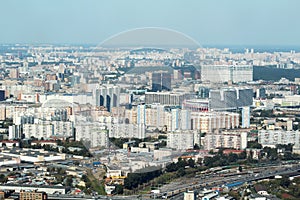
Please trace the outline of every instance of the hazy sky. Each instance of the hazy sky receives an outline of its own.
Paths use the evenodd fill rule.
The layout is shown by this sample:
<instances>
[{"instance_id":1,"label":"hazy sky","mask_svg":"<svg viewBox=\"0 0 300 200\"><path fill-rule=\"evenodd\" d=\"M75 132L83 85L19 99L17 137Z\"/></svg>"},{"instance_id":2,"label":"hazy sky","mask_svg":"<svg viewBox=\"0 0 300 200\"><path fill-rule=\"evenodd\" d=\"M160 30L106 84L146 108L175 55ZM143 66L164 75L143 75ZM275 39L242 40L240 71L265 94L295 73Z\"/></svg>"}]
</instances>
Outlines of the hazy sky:
<instances>
[{"instance_id":1,"label":"hazy sky","mask_svg":"<svg viewBox=\"0 0 300 200\"><path fill-rule=\"evenodd\" d=\"M0 2L0 43L100 43L110 36L129 29L145 27L163 27L182 32L197 40L200 44L221 45L231 44L236 45L300 45L300 16L299 12L300 0L179 0L58 0L7 0Z\"/></svg>"}]
</instances>

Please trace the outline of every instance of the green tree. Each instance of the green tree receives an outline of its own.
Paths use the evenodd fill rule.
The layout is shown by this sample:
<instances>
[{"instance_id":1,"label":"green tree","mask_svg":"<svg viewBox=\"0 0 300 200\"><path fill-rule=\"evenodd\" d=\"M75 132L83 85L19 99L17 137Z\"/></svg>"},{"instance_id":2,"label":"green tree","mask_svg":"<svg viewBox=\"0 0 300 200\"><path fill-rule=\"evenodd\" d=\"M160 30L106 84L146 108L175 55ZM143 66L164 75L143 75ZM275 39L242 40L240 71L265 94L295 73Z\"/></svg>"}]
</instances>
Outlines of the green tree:
<instances>
[{"instance_id":1,"label":"green tree","mask_svg":"<svg viewBox=\"0 0 300 200\"><path fill-rule=\"evenodd\" d=\"M181 158L180 156L178 159L178 162L176 164L178 168L183 168L184 170L185 166L187 166L187 164L186 160Z\"/></svg>"},{"instance_id":2,"label":"green tree","mask_svg":"<svg viewBox=\"0 0 300 200\"><path fill-rule=\"evenodd\" d=\"M281 181L280 179L280 184L283 188L284 187L288 188L291 182L290 181L288 178L289 177L282 177Z\"/></svg>"},{"instance_id":3,"label":"green tree","mask_svg":"<svg viewBox=\"0 0 300 200\"><path fill-rule=\"evenodd\" d=\"M188 166L192 168L196 167L195 166L195 162L191 157L188 161Z\"/></svg>"},{"instance_id":4,"label":"green tree","mask_svg":"<svg viewBox=\"0 0 300 200\"><path fill-rule=\"evenodd\" d=\"M65 181L65 186L67 186L71 187L73 182L72 176L67 176L66 180Z\"/></svg>"},{"instance_id":5,"label":"green tree","mask_svg":"<svg viewBox=\"0 0 300 200\"><path fill-rule=\"evenodd\" d=\"M228 156L228 161L229 163L233 163L237 161L238 159L238 155L236 154L230 153Z\"/></svg>"},{"instance_id":6,"label":"green tree","mask_svg":"<svg viewBox=\"0 0 300 200\"><path fill-rule=\"evenodd\" d=\"M238 155L238 159L246 159L247 158L247 154L246 151L244 151Z\"/></svg>"},{"instance_id":7,"label":"green tree","mask_svg":"<svg viewBox=\"0 0 300 200\"><path fill-rule=\"evenodd\" d=\"M177 165L173 162L169 164L166 166L166 171L169 172L173 172L178 170L178 169Z\"/></svg>"},{"instance_id":8,"label":"green tree","mask_svg":"<svg viewBox=\"0 0 300 200\"><path fill-rule=\"evenodd\" d=\"M5 183L7 180L6 176L4 174L0 174L0 181L1 183Z\"/></svg>"},{"instance_id":9,"label":"green tree","mask_svg":"<svg viewBox=\"0 0 300 200\"><path fill-rule=\"evenodd\" d=\"M262 149L262 145L258 143L257 139L256 141L250 141L247 143L247 147L250 148L258 149Z\"/></svg>"},{"instance_id":10,"label":"green tree","mask_svg":"<svg viewBox=\"0 0 300 200\"><path fill-rule=\"evenodd\" d=\"M118 184L118 185L115 186L115 189L113 193L116 194L123 194L123 186Z\"/></svg>"},{"instance_id":11,"label":"green tree","mask_svg":"<svg viewBox=\"0 0 300 200\"><path fill-rule=\"evenodd\" d=\"M182 168L178 169L178 171L176 173L177 176L180 177L184 176L186 173L184 169Z\"/></svg>"}]
</instances>

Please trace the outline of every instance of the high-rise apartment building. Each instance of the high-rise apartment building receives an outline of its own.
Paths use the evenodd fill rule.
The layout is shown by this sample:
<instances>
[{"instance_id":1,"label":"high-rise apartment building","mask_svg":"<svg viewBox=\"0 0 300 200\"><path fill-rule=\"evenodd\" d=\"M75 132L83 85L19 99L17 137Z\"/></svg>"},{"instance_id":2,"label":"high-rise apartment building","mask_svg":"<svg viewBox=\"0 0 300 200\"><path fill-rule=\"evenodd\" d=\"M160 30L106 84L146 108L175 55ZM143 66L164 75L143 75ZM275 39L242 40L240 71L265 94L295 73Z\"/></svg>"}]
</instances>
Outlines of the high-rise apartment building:
<instances>
[{"instance_id":1,"label":"high-rise apartment building","mask_svg":"<svg viewBox=\"0 0 300 200\"><path fill-rule=\"evenodd\" d=\"M242 128L249 128L250 126L250 107L243 107L242 110Z\"/></svg>"},{"instance_id":2,"label":"high-rise apartment building","mask_svg":"<svg viewBox=\"0 0 300 200\"><path fill-rule=\"evenodd\" d=\"M191 129L194 130L198 130L202 132L203 133L210 133L215 129L230 129L237 128L239 125L239 114L237 113L223 112L191 112Z\"/></svg>"},{"instance_id":3,"label":"high-rise apartment building","mask_svg":"<svg viewBox=\"0 0 300 200\"><path fill-rule=\"evenodd\" d=\"M153 104L158 103L162 105L168 105L181 106L181 105L184 100L186 96L185 94L181 93L162 92L161 92L146 92L145 95L145 103L148 104Z\"/></svg>"},{"instance_id":4,"label":"high-rise apartment building","mask_svg":"<svg viewBox=\"0 0 300 200\"><path fill-rule=\"evenodd\" d=\"M103 85L96 89L96 105L98 106L102 106L106 107L108 111L111 111L112 106L113 107L117 107L119 106L120 98L119 100L120 94L120 88L119 86L109 85Z\"/></svg>"},{"instance_id":5,"label":"high-rise apartment building","mask_svg":"<svg viewBox=\"0 0 300 200\"><path fill-rule=\"evenodd\" d=\"M171 123L171 127L168 127L170 131L181 130L190 130L191 128L191 116L189 111L187 110L176 109L172 109L171 112L172 119Z\"/></svg>"},{"instance_id":6,"label":"high-rise apartment building","mask_svg":"<svg viewBox=\"0 0 300 200\"><path fill-rule=\"evenodd\" d=\"M205 135L203 143L204 143L204 149L209 150L217 148L226 148L241 149L245 149L247 146L247 131L243 130L223 130L221 131L217 130L213 133L210 133Z\"/></svg>"},{"instance_id":7,"label":"high-rise apartment building","mask_svg":"<svg viewBox=\"0 0 300 200\"><path fill-rule=\"evenodd\" d=\"M80 122L76 123L76 132L75 137L76 141L82 141L88 146L92 148L95 147L108 147L109 142L108 135L108 131L105 126L98 123L84 122Z\"/></svg>"},{"instance_id":8,"label":"high-rise apartment building","mask_svg":"<svg viewBox=\"0 0 300 200\"><path fill-rule=\"evenodd\" d=\"M167 133L167 147L179 150L192 149L197 142L198 144L199 139L199 135L198 131L194 130L189 130L181 131L183 130L178 130L176 131L171 131Z\"/></svg>"}]
</instances>

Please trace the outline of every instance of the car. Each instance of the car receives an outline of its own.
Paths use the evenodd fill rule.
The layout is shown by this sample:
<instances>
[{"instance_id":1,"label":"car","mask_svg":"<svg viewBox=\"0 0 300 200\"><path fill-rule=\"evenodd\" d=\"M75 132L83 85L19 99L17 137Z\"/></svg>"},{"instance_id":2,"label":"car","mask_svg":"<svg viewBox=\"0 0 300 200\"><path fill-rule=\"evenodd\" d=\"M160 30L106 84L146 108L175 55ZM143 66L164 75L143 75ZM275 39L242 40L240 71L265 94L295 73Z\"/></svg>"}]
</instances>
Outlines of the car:
<instances>
[{"instance_id":1,"label":"car","mask_svg":"<svg viewBox=\"0 0 300 200\"><path fill-rule=\"evenodd\" d=\"M167 199L168 198L167 193L165 193L162 195L162 199Z\"/></svg>"}]
</instances>

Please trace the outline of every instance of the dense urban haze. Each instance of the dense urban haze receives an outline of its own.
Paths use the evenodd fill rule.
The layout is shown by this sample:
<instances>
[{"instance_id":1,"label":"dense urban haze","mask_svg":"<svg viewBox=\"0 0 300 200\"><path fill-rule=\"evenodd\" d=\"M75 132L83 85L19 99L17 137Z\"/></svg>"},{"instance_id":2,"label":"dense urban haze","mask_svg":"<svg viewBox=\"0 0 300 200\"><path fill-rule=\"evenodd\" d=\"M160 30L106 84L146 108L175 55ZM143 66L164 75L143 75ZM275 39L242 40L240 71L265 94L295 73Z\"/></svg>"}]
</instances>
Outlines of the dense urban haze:
<instances>
[{"instance_id":1,"label":"dense urban haze","mask_svg":"<svg viewBox=\"0 0 300 200\"><path fill-rule=\"evenodd\" d=\"M236 0L224 1L205 1L187 0L189 1L170 0L155 2L149 0L145 1L132 0L128 1L119 0L105 1L88 0L84 2L79 0L68 0L62 1L56 0L43 2L35 0L21 1L22 0L2 1L0 11L1 23L0 43L88 43L97 44L111 36L127 30L142 27L162 27L176 30L184 33L190 36L203 45L300 45L299 37L300 33L298 9L300 2L296 0L289 0L288 2L283 0L274 1L270 0L261 1L257 0L251 1L240 1Z\"/></svg>"},{"instance_id":2,"label":"dense urban haze","mask_svg":"<svg viewBox=\"0 0 300 200\"><path fill-rule=\"evenodd\" d=\"M37 1L8 1L0 3L0 99L0 199L36 200L57 199L122 199L135 200L158 199L189 200L261 200L300 199L300 53L298 1L179 1L175 0L157 1L91 1Z\"/></svg>"}]
</instances>

